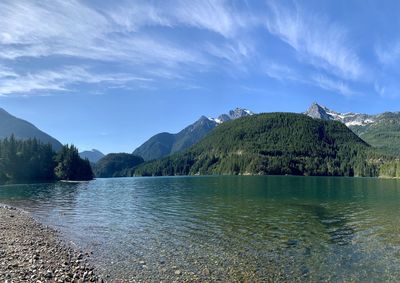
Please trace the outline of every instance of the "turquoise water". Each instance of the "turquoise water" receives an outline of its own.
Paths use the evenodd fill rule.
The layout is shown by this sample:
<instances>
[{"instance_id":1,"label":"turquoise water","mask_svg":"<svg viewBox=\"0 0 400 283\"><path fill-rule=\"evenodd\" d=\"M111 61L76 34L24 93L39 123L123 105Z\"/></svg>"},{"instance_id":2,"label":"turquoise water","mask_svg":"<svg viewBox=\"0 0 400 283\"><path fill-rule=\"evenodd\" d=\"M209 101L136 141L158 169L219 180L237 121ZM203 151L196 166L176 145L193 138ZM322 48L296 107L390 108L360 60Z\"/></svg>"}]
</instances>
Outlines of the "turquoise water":
<instances>
[{"instance_id":1,"label":"turquoise water","mask_svg":"<svg viewBox=\"0 0 400 283\"><path fill-rule=\"evenodd\" d=\"M16 206L28 211L41 221L60 230L64 238L82 248L93 251L93 258L113 281L150 281L171 280L184 281L199 280L245 281L254 282L280 279L303 281L346 281L367 282L400 281L400 181L360 178L296 177L247 177L188 177L99 179L88 183L76 184L44 184L5 186L0 187L0 202Z\"/></svg>"}]
</instances>

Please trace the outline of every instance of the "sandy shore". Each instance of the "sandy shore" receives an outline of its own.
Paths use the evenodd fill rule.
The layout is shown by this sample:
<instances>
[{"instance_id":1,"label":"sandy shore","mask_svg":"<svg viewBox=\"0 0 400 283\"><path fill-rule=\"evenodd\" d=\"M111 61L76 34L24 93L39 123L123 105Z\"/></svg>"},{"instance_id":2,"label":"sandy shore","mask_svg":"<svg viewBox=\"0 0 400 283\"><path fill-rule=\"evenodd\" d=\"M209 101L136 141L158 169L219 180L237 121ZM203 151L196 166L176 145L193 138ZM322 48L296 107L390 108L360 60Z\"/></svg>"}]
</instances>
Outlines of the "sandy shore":
<instances>
[{"instance_id":1,"label":"sandy shore","mask_svg":"<svg viewBox=\"0 0 400 283\"><path fill-rule=\"evenodd\" d=\"M37 283L42 282L103 282L103 280L95 274L94 268L89 265L87 261L89 255L78 252L60 242L57 236L57 232L41 224L36 221L26 213L17 209L5 206L0 206L0 282L33 282Z\"/></svg>"}]
</instances>

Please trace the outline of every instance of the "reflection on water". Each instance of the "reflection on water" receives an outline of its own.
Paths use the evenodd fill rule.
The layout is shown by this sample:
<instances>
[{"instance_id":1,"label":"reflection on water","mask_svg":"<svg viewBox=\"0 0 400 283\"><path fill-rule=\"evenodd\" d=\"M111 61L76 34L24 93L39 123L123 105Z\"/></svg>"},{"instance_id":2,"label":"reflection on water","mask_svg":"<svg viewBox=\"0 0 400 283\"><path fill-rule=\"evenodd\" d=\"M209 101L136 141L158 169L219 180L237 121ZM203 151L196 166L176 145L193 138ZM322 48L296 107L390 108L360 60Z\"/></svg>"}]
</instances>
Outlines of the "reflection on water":
<instances>
[{"instance_id":1,"label":"reflection on water","mask_svg":"<svg viewBox=\"0 0 400 283\"><path fill-rule=\"evenodd\" d=\"M100 179L89 183L77 184L45 184L6 186L0 188L0 201L17 206L31 212L42 221L59 229L65 238L83 247L93 250L96 258L108 272L125 273L125 279L134 276L140 280L159 279L175 276L174 270L178 269L191 277L237 281L260 281L269 279L272 273L281 273L307 281L400 281L400 205L400 181L392 180L345 178L286 177L173 177L169 178L142 178Z\"/></svg>"}]
</instances>

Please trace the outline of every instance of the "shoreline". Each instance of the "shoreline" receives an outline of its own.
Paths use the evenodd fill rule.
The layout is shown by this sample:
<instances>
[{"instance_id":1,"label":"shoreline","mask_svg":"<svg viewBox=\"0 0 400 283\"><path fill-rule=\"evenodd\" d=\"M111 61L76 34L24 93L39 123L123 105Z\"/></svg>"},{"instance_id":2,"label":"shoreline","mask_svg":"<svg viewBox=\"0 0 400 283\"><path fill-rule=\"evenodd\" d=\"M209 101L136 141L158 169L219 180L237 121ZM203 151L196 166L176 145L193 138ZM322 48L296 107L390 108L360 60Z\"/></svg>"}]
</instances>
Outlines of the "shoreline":
<instances>
[{"instance_id":1,"label":"shoreline","mask_svg":"<svg viewBox=\"0 0 400 283\"><path fill-rule=\"evenodd\" d=\"M57 231L44 225L36 220L28 213L20 209L0 204L0 282L100 282L104 282L102 278L97 275L95 268L88 263L89 253L85 254L70 247L67 244L60 240Z\"/></svg>"}]
</instances>

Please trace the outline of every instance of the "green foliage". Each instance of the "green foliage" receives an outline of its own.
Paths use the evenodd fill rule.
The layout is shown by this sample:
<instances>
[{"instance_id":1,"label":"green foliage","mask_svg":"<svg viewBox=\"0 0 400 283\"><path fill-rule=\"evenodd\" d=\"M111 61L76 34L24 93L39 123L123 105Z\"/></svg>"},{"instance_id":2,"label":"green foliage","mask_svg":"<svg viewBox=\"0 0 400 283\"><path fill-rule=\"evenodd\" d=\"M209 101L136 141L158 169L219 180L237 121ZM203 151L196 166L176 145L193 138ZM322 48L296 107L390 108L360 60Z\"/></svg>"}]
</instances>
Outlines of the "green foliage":
<instances>
[{"instance_id":1,"label":"green foliage","mask_svg":"<svg viewBox=\"0 0 400 283\"><path fill-rule=\"evenodd\" d=\"M10 183L54 180L54 166L55 168L54 154L51 145L46 145L39 143L36 139L18 140L12 135L11 137L0 141L0 183Z\"/></svg>"},{"instance_id":2,"label":"green foliage","mask_svg":"<svg viewBox=\"0 0 400 283\"><path fill-rule=\"evenodd\" d=\"M57 166L55 168L55 173L58 179L65 180L81 181L86 180L93 180L93 174L90 163L87 159L80 158L78 150L75 146L71 145L72 146L64 145L58 153L56 157Z\"/></svg>"},{"instance_id":3,"label":"green foliage","mask_svg":"<svg viewBox=\"0 0 400 283\"><path fill-rule=\"evenodd\" d=\"M380 175L380 177L399 178L400 178L400 160L396 159L394 159L388 162L384 162L380 167L379 177Z\"/></svg>"},{"instance_id":4,"label":"green foliage","mask_svg":"<svg viewBox=\"0 0 400 283\"><path fill-rule=\"evenodd\" d=\"M104 157L97 162L94 169L96 177L104 178L113 177L117 177L126 176L127 174L126 170L136 166L144 162L143 158L132 154L122 153L115 153L113 154L109 154Z\"/></svg>"},{"instance_id":5,"label":"green foliage","mask_svg":"<svg viewBox=\"0 0 400 283\"><path fill-rule=\"evenodd\" d=\"M178 133L177 134L163 133L158 134L152 137L133 152L134 155L141 156L147 161L158 159L187 149L198 142L207 135L210 131L216 127L217 123L208 119L203 116L197 121L193 124L187 127Z\"/></svg>"},{"instance_id":6,"label":"green foliage","mask_svg":"<svg viewBox=\"0 0 400 283\"><path fill-rule=\"evenodd\" d=\"M166 175L225 174L276 174L335 176L378 176L379 166L374 160L378 159L379 155L373 152L369 145L359 138L344 125L339 122L316 120L300 114L284 113L271 113L251 116L228 122L219 126L195 146L184 152L159 160L146 163L130 170L129 175L157 176Z\"/></svg>"},{"instance_id":7,"label":"green foliage","mask_svg":"<svg viewBox=\"0 0 400 283\"><path fill-rule=\"evenodd\" d=\"M365 126L350 126L350 129L354 132L369 144L374 147L380 152L387 154L400 156L400 113L393 113L387 112L378 116L377 121L373 124Z\"/></svg>"},{"instance_id":8,"label":"green foliage","mask_svg":"<svg viewBox=\"0 0 400 283\"><path fill-rule=\"evenodd\" d=\"M55 154L50 144L43 144L34 139L22 140L18 140L13 136L0 141L0 183L35 182L53 181L57 179L70 180L90 180L94 177L89 162L80 158L77 149L73 146L63 146L58 155Z\"/></svg>"},{"instance_id":9,"label":"green foliage","mask_svg":"<svg viewBox=\"0 0 400 283\"><path fill-rule=\"evenodd\" d=\"M134 155L143 157L145 161L146 160L152 160L160 158L171 154L171 150L174 144L175 140L175 135L170 133L161 133L152 137L133 152Z\"/></svg>"}]
</instances>

